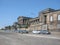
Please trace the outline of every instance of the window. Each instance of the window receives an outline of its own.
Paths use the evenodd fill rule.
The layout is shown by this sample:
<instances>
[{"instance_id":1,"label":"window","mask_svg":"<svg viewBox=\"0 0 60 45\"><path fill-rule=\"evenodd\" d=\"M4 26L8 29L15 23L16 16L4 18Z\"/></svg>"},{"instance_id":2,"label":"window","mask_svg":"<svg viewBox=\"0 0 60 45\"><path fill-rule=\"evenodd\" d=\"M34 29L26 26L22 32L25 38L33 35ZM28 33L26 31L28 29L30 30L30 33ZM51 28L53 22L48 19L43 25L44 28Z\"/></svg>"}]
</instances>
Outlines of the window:
<instances>
[{"instance_id":1,"label":"window","mask_svg":"<svg viewBox=\"0 0 60 45\"><path fill-rule=\"evenodd\" d=\"M50 20L51 21L53 21L53 17L51 15Z\"/></svg>"},{"instance_id":2,"label":"window","mask_svg":"<svg viewBox=\"0 0 60 45\"><path fill-rule=\"evenodd\" d=\"M60 15L58 15L58 20L60 20Z\"/></svg>"}]
</instances>

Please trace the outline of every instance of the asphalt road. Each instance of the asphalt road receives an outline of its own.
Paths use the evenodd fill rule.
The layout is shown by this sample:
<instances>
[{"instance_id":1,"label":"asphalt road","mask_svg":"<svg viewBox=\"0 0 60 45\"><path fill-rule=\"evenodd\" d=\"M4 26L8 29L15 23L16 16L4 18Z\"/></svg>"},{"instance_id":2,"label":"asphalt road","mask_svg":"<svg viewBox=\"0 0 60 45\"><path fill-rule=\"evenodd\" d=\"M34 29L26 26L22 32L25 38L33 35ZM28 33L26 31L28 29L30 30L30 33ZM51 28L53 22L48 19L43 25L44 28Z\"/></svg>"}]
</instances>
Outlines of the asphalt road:
<instances>
[{"instance_id":1,"label":"asphalt road","mask_svg":"<svg viewBox=\"0 0 60 45\"><path fill-rule=\"evenodd\" d=\"M45 38L32 36L28 36L21 34L17 33L13 33L9 32L11 33L4 32L0 32L0 45L60 45L60 39L56 39L50 38L52 39L48 38Z\"/></svg>"}]
</instances>

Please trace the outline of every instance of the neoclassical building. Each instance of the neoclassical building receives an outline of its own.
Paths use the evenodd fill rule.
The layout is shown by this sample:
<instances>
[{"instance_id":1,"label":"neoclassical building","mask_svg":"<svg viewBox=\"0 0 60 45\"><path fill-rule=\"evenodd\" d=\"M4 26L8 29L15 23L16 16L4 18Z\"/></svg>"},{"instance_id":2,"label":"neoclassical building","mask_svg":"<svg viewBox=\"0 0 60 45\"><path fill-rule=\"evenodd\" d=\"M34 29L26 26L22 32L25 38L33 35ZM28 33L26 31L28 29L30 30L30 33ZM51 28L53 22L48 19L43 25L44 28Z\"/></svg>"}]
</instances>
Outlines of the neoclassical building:
<instances>
[{"instance_id":1,"label":"neoclassical building","mask_svg":"<svg viewBox=\"0 0 60 45\"><path fill-rule=\"evenodd\" d=\"M32 31L30 30L45 30L56 31L60 31L60 10L59 9L57 10L49 8L48 8L46 9L45 9L40 12L39 13L38 17L34 18L31 18L22 16L18 17L18 23L21 24L29 24L28 28L25 29ZM23 29L23 28L22 27L22 29Z\"/></svg>"}]
</instances>

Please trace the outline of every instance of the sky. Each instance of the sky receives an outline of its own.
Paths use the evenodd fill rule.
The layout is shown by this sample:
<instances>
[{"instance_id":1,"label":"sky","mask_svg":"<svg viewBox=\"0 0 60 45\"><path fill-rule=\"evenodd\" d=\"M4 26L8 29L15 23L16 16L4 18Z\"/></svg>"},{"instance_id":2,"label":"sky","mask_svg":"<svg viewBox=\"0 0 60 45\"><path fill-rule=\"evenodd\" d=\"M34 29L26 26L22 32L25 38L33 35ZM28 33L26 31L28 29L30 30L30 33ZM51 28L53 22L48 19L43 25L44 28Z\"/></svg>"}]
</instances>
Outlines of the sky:
<instances>
[{"instance_id":1,"label":"sky","mask_svg":"<svg viewBox=\"0 0 60 45\"><path fill-rule=\"evenodd\" d=\"M6 26L11 25L15 22L17 22L17 18L20 16L33 17L37 17L38 16L40 11L42 11L42 10L47 8L60 9L60 0L0 0L0 28L2 28Z\"/></svg>"}]
</instances>

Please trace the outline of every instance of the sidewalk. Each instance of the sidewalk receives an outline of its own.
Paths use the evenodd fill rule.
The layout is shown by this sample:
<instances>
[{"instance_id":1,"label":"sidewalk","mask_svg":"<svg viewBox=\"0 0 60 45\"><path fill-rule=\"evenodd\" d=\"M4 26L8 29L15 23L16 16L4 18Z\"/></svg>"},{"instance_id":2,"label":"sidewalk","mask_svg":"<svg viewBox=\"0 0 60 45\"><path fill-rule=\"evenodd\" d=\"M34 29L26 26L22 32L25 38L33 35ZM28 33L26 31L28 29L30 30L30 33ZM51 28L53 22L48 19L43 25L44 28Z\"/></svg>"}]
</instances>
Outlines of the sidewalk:
<instances>
[{"instance_id":1,"label":"sidewalk","mask_svg":"<svg viewBox=\"0 0 60 45\"><path fill-rule=\"evenodd\" d=\"M60 37L60 32L51 32L52 37L53 36Z\"/></svg>"},{"instance_id":2,"label":"sidewalk","mask_svg":"<svg viewBox=\"0 0 60 45\"><path fill-rule=\"evenodd\" d=\"M37 37L41 38L39 37L44 38L55 39L59 39L60 41L60 37L51 35L40 35L36 34L38 35L34 34L21 34L27 36ZM19 35L21 35L20 33Z\"/></svg>"}]
</instances>

